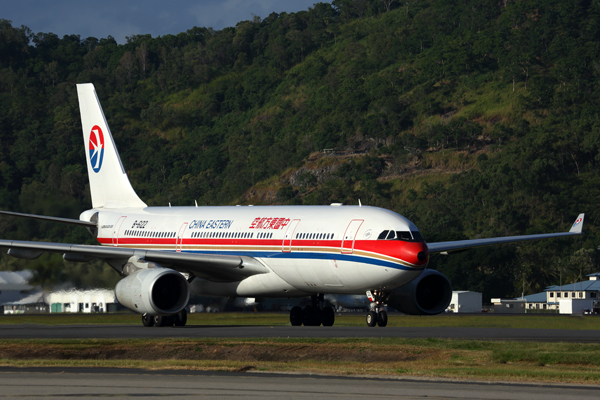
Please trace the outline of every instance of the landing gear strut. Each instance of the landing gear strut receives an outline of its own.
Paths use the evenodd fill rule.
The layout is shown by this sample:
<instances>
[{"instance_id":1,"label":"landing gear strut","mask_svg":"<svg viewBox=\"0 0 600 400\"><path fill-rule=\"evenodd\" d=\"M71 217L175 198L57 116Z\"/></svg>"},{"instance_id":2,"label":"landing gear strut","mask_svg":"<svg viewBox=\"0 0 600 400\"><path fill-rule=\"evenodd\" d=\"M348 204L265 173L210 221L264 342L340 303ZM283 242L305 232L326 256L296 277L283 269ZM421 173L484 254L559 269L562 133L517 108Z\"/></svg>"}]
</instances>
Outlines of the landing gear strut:
<instances>
[{"instance_id":1,"label":"landing gear strut","mask_svg":"<svg viewBox=\"0 0 600 400\"><path fill-rule=\"evenodd\" d=\"M156 326L154 327L175 326L185 326L187 319L187 313L185 308L176 314L168 316L142 314L142 322L145 327L149 327Z\"/></svg>"},{"instance_id":2,"label":"landing gear strut","mask_svg":"<svg viewBox=\"0 0 600 400\"><path fill-rule=\"evenodd\" d=\"M377 325L380 327L386 327L388 320L387 312L382 308L387 301L389 294L381 291L374 290L373 292L368 291L367 295L370 301L370 310L367 314L366 318L367 326L371 327L375 327Z\"/></svg>"},{"instance_id":3,"label":"landing gear strut","mask_svg":"<svg viewBox=\"0 0 600 400\"><path fill-rule=\"evenodd\" d=\"M306 306L304 309L298 306L293 307L290 312L290 321L292 326L298 326L302 325L309 326L333 326L335 319L335 314L333 309L328 306L324 307L324 294L318 294L320 295L311 296L311 304Z\"/></svg>"}]
</instances>

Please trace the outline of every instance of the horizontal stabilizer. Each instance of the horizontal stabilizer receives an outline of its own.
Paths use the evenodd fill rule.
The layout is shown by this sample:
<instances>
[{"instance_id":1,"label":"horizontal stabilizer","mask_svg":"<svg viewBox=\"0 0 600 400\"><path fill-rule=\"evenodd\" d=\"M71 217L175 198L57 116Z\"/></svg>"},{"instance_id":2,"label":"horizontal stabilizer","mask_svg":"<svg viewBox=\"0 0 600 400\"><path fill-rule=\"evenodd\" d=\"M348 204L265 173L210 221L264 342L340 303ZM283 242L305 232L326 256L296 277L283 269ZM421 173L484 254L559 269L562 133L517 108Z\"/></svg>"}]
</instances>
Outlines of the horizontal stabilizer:
<instances>
[{"instance_id":1,"label":"horizontal stabilizer","mask_svg":"<svg viewBox=\"0 0 600 400\"><path fill-rule=\"evenodd\" d=\"M4 211L0 211L0 215L5 215L26 218L35 219L43 221L62 223L68 224L77 225L90 228L96 228L97 224L94 222L71 219L66 218L54 217L40 215L20 213L14 212Z\"/></svg>"}]
</instances>

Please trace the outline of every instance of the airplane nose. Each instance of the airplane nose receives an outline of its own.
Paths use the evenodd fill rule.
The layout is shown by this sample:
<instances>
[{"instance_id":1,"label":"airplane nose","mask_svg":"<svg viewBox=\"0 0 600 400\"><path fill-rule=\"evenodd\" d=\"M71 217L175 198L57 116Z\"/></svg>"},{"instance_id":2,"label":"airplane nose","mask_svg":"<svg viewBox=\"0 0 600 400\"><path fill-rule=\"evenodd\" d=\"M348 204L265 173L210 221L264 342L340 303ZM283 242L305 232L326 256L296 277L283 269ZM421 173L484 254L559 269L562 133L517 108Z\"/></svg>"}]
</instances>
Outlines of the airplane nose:
<instances>
[{"instance_id":1,"label":"airplane nose","mask_svg":"<svg viewBox=\"0 0 600 400\"><path fill-rule=\"evenodd\" d=\"M425 242L407 242L403 244L401 251L401 259L415 265L423 266L428 263L429 255L428 248Z\"/></svg>"}]
</instances>

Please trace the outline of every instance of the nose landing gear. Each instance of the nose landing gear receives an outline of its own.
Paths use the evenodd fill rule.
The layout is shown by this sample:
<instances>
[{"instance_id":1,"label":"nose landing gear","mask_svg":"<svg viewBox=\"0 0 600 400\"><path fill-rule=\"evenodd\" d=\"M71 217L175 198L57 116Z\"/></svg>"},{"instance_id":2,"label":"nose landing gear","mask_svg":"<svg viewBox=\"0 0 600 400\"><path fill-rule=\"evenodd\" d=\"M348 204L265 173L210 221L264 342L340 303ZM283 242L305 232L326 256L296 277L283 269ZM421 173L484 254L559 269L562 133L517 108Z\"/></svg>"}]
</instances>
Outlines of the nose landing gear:
<instances>
[{"instance_id":1,"label":"nose landing gear","mask_svg":"<svg viewBox=\"0 0 600 400\"><path fill-rule=\"evenodd\" d=\"M389 294L381 291L374 290L373 292L369 291L366 293L370 301L370 310L367 314L366 319L367 326L371 327L375 327L377 325L380 327L386 327L388 320L387 312L382 308L387 301Z\"/></svg>"},{"instance_id":2,"label":"nose landing gear","mask_svg":"<svg viewBox=\"0 0 600 400\"><path fill-rule=\"evenodd\" d=\"M290 312L290 321L292 326L298 326L302 325L307 326L333 326L335 319L335 314L332 308L328 306L324 306L324 294L320 294L315 296L311 296L311 304L306 306L304 309L298 306L293 307Z\"/></svg>"}]
</instances>

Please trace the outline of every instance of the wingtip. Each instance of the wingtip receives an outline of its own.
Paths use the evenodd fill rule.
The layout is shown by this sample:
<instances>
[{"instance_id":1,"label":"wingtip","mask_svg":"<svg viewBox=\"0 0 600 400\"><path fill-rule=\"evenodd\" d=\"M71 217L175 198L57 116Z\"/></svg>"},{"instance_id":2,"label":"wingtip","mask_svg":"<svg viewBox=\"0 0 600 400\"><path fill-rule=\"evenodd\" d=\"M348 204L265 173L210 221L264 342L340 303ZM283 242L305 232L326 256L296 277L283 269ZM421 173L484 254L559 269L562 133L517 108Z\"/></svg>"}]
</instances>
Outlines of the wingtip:
<instances>
[{"instance_id":1,"label":"wingtip","mask_svg":"<svg viewBox=\"0 0 600 400\"><path fill-rule=\"evenodd\" d=\"M583 213L579 215L572 226L569 232L581 234L583 226L585 214Z\"/></svg>"}]
</instances>

